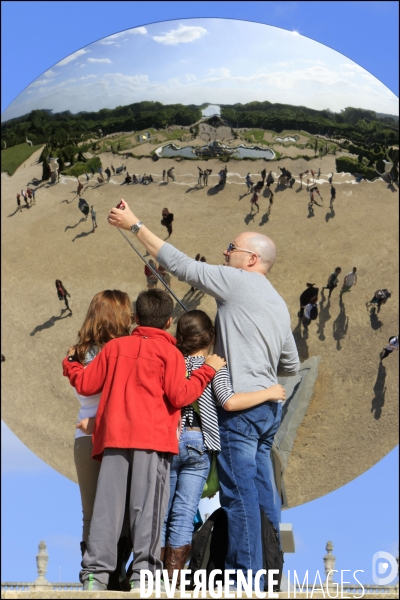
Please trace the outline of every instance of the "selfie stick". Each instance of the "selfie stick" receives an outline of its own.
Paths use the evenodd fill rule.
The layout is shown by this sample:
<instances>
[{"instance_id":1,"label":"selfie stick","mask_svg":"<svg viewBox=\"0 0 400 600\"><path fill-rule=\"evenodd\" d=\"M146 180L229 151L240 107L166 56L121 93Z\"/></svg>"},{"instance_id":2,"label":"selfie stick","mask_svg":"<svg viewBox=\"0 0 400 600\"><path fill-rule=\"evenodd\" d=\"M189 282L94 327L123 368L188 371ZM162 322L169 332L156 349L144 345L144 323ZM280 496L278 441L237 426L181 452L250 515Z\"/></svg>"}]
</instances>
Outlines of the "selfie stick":
<instances>
[{"instance_id":1,"label":"selfie stick","mask_svg":"<svg viewBox=\"0 0 400 600\"><path fill-rule=\"evenodd\" d=\"M126 240L133 249L139 256L149 268L152 272L164 286L167 290L174 298L185 311L189 310L184 306L184 305L177 297L156 270L147 262L145 258L137 249L131 242L127 236L123 232L121 229L117 229Z\"/></svg>"}]
</instances>

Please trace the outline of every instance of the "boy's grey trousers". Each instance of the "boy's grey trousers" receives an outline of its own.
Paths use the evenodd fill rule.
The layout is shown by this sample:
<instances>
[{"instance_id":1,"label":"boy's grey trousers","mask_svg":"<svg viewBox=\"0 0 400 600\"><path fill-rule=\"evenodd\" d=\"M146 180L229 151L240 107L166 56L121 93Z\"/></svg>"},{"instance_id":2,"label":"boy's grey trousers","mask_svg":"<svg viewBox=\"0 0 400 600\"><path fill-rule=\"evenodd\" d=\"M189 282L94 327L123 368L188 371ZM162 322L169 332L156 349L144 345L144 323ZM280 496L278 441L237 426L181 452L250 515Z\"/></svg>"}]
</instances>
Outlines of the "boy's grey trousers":
<instances>
[{"instance_id":1,"label":"boy's grey trousers","mask_svg":"<svg viewBox=\"0 0 400 600\"><path fill-rule=\"evenodd\" d=\"M140 569L148 569L154 574L157 569L162 569L160 558L160 543L161 531L167 508L169 497L169 473L172 454L146 450L106 448L102 460L87 548L83 558L80 579L83 583L91 573L101 583L108 584L109 575L115 570L117 563L117 545L123 525L126 500L129 502L130 523L134 557L132 581L140 581Z\"/></svg>"}]
</instances>

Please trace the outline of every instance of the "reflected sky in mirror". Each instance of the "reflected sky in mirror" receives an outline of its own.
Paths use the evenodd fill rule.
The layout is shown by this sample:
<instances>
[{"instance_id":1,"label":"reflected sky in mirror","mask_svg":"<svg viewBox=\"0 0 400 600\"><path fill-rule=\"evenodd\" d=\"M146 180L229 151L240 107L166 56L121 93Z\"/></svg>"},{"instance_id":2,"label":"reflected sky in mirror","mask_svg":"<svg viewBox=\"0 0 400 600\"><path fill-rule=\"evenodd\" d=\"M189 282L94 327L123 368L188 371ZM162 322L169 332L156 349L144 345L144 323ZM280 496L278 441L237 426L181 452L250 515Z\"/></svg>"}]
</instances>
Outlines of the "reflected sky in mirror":
<instances>
[{"instance_id":1,"label":"reflected sky in mirror","mask_svg":"<svg viewBox=\"0 0 400 600\"><path fill-rule=\"evenodd\" d=\"M300 35L267 25L241 21L218 19L191 19L158 23L117 33L76 51L50 68L19 95L1 116L3 121L25 114L36 108L51 109L55 112L69 110L73 113L81 111L92 111L126 105L144 100L160 101L164 104L176 103L200 105L204 103L221 104L245 103L255 101L301 105L319 110L328 109L337 112L349 106L374 110L379 113L398 115L398 99L387 87L357 64L332 49Z\"/></svg>"}]
</instances>

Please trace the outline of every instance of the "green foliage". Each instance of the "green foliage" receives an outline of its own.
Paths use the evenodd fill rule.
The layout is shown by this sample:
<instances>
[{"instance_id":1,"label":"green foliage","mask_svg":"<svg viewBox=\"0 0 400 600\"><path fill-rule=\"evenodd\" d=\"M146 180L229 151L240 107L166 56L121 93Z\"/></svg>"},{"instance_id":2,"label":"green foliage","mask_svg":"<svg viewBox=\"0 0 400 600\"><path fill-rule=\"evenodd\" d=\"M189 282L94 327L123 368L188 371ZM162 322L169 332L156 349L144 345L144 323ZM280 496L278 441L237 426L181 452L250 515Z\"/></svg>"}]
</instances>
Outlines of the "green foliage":
<instances>
[{"instance_id":1,"label":"green foliage","mask_svg":"<svg viewBox=\"0 0 400 600\"><path fill-rule=\"evenodd\" d=\"M42 146L40 145L31 146L26 143L23 143L1 151L1 171L6 172L11 176L14 174L18 167L22 164L35 152Z\"/></svg>"},{"instance_id":2,"label":"green foliage","mask_svg":"<svg viewBox=\"0 0 400 600\"><path fill-rule=\"evenodd\" d=\"M49 150L46 143L46 145L43 148L43 149L38 160L39 163L42 163L43 161L44 156L48 156L49 154Z\"/></svg>"},{"instance_id":3,"label":"green foliage","mask_svg":"<svg viewBox=\"0 0 400 600\"><path fill-rule=\"evenodd\" d=\"M69 175L77 177L86 173L86 172L90 172L91 168L96 172L102 165L100 158L97 156L92 158L85 163L77 162L70 168L64 172L65 175Z\"/></svg>"},{"instance_id":4,"label":"green foliage","mask_svg":"<svg viewBox=\"0 0 400 600\"><path fill-rule=\"evenodd\" d=\"M361 163L347 156L343 156L336 159L336 170L339 174L341 172L350 173L354 175L359 174L365 175L368 179L372 179L376 177L376 173L375 170L368 167Z\"/></svg>"},{"instance_id":5,"label":"green foliage","mask_svg":"<svg viewBox=\"0 0 400 600\"><path fill-rule=\"evenodd\" d=\"M385 165L383 159L381 159L376 162L376 170L380 173L384 173L385 171Z\"/></svg>"},{"instance_id":6,"label":"green foliage","mask_svg":"<svg viewBox=\"0 0 400 600\"><path fill-rule=\"evenodd\" d=\"M48 160L46 155L43 156L42 165L42 179L43 181L47 181L50 177L50 170Z\"/></svg>"},{"instance_id":7,"label":"green foliage","mask_svg":"<svg viewBox=\"0 0 400 600\"><path fill-rule=\"evenodd\" d=\"M59 168L60 172L64 171L65 167L65 165L64 160L62 156L58 156L58 160Z\"/></svg>"},{"instance_id":8,"label":"green foliage","mask_svg":"<svg viewBox=\"0 0 400 600\"><path fill-rule=\"evenodd\" d=\"M264 137L264 133L266 133L262 130L253 129L255 130L250 130L246 132L246 136L248 136L252 138L252 141L262 142Z\"/></svg>"}]
</instances>

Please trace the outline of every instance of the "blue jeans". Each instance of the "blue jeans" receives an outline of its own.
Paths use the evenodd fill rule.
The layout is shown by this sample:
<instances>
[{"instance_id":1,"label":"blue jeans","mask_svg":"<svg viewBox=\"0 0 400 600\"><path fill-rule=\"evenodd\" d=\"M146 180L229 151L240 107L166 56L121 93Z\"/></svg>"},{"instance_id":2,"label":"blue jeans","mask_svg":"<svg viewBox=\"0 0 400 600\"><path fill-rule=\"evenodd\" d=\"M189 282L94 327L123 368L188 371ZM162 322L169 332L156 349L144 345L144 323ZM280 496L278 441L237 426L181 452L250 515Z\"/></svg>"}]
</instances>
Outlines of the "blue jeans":
<instances>
[{"instance_id":1,"label":"blue jeans","mask_svg":"<svg viewBox=\"0 0 400 600\"><path fill-rule=\"evenodd\" d=\"M224 568L245 571L252 569L253 575L263 567L262 553L260 508L262 508L279 533L281 502L275 483L273 468L270 452L275 434L281 422L282 403L267 402L254 408L236 412L228 412L218 408L222 452L218 455L218 473L220 484L220 502L228 517L228 551ZM264 583L261 579L261 590Z\"/></svg>"},{"instance_id":2,"label":"blue jeans","mask_svg":"<svg viewBox=\"0 0 400 600\"><path fill-rule=\"evenodd\" d=\"M192 543L193 521L197 511L201 496L210 468L211 456L205 447L202 432L188 431L184 428L181 434L179 444L179 454L173 456L170 473L170 495L168 507L162 531L161 542L162 548L168 541L172 548L178 548Z\"/></svg>"}]
</instances>

